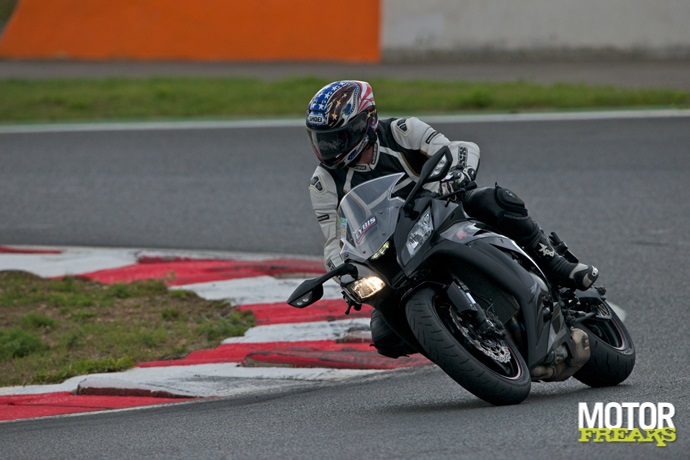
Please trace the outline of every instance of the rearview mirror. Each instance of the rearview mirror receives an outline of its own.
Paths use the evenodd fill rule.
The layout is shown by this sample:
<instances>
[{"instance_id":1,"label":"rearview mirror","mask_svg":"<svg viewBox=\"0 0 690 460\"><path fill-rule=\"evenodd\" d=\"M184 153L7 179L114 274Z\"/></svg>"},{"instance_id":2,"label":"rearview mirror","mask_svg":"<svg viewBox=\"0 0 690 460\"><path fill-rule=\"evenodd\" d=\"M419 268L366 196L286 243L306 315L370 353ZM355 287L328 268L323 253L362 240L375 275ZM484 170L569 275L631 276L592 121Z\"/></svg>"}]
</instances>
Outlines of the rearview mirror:
<instances>
[{"instance_id":1,"label":"rearview mirror","mask_svg":"<svg viewBox=\"0 0 690 460\"><path fill-rule=\"evenodd\" d=\"M426 177L425 182L432 182L442 180L448 173L452 163L452 155L449 148L445 146L424 164L420 177Z\"/></svg>"},{"instance_id":2,"label":"rearview mirror","mask_svg":"<svg viewBox=\"0 0 690 460\"><path fill-rule=\"evenodd\" d=\"M296 308L304 308L314 303L323 297L323 284L327 281L336 276L341 276L347 274L357 277L357 270L355 266L350 264L343 264L335 269L317 278L306 280L299 285L287 300L288 304Z\"/></svg>"},{"instance_id":3,"label":"rearview mirror","mask_svg":"<svg viewBox=\"0 0 690 460\"><path fill-rule=\"evenodd\" d=\"M288 304L297 308L304 308L312 304L322 298L324 292L322 283L317 279L304 280L292 294L287 301Z\"/></svg>"},{"instance_id":4,"label":"rearview mirror","mask_svg":"<svg viewBox=\"0 0 690 460\"><path fill-rule=\"evenodd\" d=\"M452 162L452 156L449 147L445 146L424 163L420 175L402 207L409 212L412 201L422 187L426 183L443 179L449 172Z\"/></svg>"}]
</instances>

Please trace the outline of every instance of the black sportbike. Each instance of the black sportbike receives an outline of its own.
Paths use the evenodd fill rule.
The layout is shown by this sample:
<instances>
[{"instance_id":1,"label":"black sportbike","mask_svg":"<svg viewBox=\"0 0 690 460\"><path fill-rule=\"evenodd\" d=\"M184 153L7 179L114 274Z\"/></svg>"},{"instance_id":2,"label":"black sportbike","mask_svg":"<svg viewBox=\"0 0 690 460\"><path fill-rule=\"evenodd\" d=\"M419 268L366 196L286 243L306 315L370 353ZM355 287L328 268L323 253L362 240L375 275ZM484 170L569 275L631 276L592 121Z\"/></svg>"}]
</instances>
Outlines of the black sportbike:
<instances>
[{"instance_id":1,"label":"black sportbike","mask_svg":"<svg viewBox=\"0 0 690 460\"><path fill-rule=\"evenodd\" d=\"M323 283L339 276L349 308L368 304L381 312L385 320L412 350L423 354L463 387L481 399L496 405L518 404L528 396L532 381L563 381L571 376L592 387L618 385L630 375L635 361L634 346L625 326L605 298L605 288L595 286L583 292L557 286L548 280L533 260L513 241L481 222L468 217L454 197L468 189L440 195L426 191L422 185L441 180L447 175L452 158L447 147L428 160L412 189L401 197L403 174L394 174L369 181L352 189L341 201L338 218L344 264L322 276L303 282L287 300L292 307L305 308L323 296ZM551 241L558 252L574 263L578 260L555 234L550 234Z\"/></svg>"}]
</instances>

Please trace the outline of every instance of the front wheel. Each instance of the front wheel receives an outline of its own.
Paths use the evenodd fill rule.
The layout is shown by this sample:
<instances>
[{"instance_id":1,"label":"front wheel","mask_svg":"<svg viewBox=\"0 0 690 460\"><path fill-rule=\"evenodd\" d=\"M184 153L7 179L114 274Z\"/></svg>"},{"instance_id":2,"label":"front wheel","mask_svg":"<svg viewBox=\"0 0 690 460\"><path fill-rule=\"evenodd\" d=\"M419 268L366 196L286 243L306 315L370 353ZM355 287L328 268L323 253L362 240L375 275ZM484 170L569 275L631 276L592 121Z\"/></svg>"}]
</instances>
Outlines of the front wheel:
<instances>
[{"instance_id":1,"label":"front wheel","mask_svg":"<svg viewBox=\"0 0 690 460\"><path fill-rule=\"evenodd\" d=\"M471 318L459 314L446 298L429 287L418 291L409 299L405 307L408 322L414 334L429 358L446 372L454 380L474 395L494 405L507 405L520 403L528 396L531 388L531 379L528 367L515 346L507 337L501 338L485 337L478 332Z\"/></svg>"},{"instance_id":2,"label":"front wheel","mask_svg":"<svg viewBox=\"0 0 690 460\"><path fill-rule=\"evenodd\" d=\"M592 387L614 386L624 381L632 372L636 359L634 346L631 338L623 323L608 303L602 299L594 299L591 307L596 314L594 317L586 320L576 326L586 332L589 338L591 356L587 363L573 376L578 380Z\"/></svg>"}]
</instances>

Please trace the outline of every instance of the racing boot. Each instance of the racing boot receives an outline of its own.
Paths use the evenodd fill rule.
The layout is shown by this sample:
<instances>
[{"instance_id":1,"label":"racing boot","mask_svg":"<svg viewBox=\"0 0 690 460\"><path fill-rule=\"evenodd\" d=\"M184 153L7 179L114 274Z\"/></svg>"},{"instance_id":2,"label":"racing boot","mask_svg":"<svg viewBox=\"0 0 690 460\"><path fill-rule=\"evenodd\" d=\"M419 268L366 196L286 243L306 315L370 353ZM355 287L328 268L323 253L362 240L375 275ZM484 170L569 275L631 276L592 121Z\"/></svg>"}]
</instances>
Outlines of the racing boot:
<instances>
[{"instance_id":1,"label":"racing boot","mask_svg":"<svg viewBox=\"0 0 690 460\"><path fill-rule=\"evenodd\" d=\"M581 263L573 263L557 253L549 240L542 230L537 227L538 231L531 240L522 246L534 259L547 277L563 287L571 288L581 290L585 290L589 289L598 277L598 268Z\"/></svg>"}]
</instances>

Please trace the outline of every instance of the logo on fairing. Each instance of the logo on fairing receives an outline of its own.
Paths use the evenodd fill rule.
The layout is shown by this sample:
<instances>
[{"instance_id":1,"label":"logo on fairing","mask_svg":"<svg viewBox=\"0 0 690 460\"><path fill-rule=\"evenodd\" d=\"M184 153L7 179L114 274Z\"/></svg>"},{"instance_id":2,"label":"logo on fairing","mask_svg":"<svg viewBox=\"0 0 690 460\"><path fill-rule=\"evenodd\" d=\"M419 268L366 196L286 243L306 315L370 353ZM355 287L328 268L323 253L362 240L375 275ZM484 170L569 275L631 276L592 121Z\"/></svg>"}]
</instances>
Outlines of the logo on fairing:
<instances>
[{"instance_id":1,"label":"logo on fairing","mask_svg":"<svg viewBox=\"0 0 690 460\"><path fill-rule=\"evenodd\" d=\"M376 223L376 216L372 217L368 220L359 228L355 234L355 239L357 243L360 243L364 236L366 232L372 228Z\"/></svg>"},{"instance_id":2,"label":"logo on fairing","mask_svg":"<svg viewBox=\"0 0 690 460\"><path fill-rule=\"evenodd\" d=\"M457 238L457 240L462 240L468 236L468 234L467 232L463 230L459 230L455 235L455 238Z\"/></svg>"}]
</instances>

